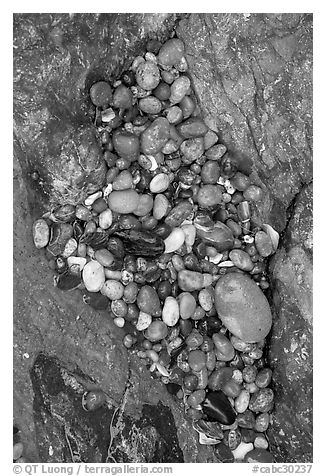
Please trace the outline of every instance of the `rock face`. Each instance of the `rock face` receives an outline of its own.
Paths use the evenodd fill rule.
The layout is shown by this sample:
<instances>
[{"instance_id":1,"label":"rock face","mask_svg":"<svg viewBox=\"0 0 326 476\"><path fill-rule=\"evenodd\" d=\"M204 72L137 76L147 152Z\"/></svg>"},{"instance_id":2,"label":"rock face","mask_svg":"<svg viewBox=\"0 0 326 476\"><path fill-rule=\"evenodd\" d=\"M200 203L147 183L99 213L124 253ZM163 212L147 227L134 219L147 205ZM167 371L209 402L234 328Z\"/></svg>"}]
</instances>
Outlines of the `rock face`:
<instances>
[{"instance_id":1,"label":"rock face","mask_svg":"<svg viewBox=\"0 0 326 476\"><path fill-rule=\"evenodd\" d=\"M205 114L205 122L216 131L221 142L239 158L242 168L247 171L252 170L252 179L264 188L264 198L254 214L257 222L268 222L280 231L284 229L286 222L286 209L303 184L312 181L312 162L311 158L312 134L312 17L306 14L192 14L189 19L181 21L177 30L179 37L186 43L186 54L190 69L190 75L202 109Z\"/></svg>"},{"instance_id":2,"label":"rock face","mask_svg":"<svg viewBox=\"0 0 326 476\"><path fill-rule=\"evenodd\" d=\"M312 462L312 400L313 396L312 355L312 207L312 186L308 186L302 190L296 201L291 219L287 228L283 245L277 252L270 265L270 270L272 281L274 312L274 324L270 344L269 358L274 372L273 376L275 393L277 397L273 414L273 422L269 434L271 441L279 455L279 460L287 462Z\"/></svg>"},{"instance_id":3,"label":"rock face","mask_svg":"<svg viewBox=\"0 0 326 476\"><path fill-rule=\"evenodd\" d=\"M269 358L273 364L276 399L275 418L270 431L273 452L276 461L312 461L312 395L311 391L312 341L311 317L312 313L311 282L312 263L310 253L312 248L311 225L311 203L312 155L312 16L307 14L193 14L186 20L182 20L177 29L178 35L185 43L191 78L208 125L216 131L221 142L238 157L241 171L251 171L251 178L264 189L264 198L253 212L256 223L268 223L280 232L287 229L285 241L272 262L270 271L272 280L274 321Z\"/></svg>"}]
</instances>

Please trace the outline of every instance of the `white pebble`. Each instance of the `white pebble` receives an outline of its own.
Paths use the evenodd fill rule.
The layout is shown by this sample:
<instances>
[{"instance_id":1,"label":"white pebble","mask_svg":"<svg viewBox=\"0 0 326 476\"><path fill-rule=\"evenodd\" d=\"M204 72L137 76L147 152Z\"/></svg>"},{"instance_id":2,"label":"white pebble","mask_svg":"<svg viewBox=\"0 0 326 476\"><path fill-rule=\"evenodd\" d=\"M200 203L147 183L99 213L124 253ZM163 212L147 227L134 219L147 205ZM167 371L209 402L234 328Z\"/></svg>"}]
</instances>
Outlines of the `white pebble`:
<instances>
[{"instance_id":1,"label":"white pebble","mask_svg":"<svg viewBox=\"0 0 326 476\"><path fill-rule=\"evenodd\" d=\"M152 316L144 312L140 311L137 322L136 327L137 330L140 331L144 330L148 328L152 321Z\"/></svg>"},{"instance_id":2,"label":"white pebble","mask_svg":"<svg viewBox=\"0 0 326 476\"><path fill-rule=\"evenodd\" d=\"M174 297L168 296L165 300L162 312L162 319L165 324L170 327L175 326L178 321L180 316L179 309L179 305L177 301Z\"/></svg>"},{"instance_id":3,"label":"white pebble","mask_svg":"<svg viewBox=\"0 0 326 476\"><path fill-rule=\"evenodd\" d=\"M160 173L153 178L150 183L149 188L152 193L162 193L162 192L166 191L169 186L170 182L168 175L163 173Z\"/></svg>"},{"instance_id":4,"label":"white pebble","mask_svg":"<svg viewBox=\"0 0 326 476\"><path fill-rule=\"evenodd\" d=\"M68 268L69 267L76 265L78 265L80 270L82 271L87 262L86 258L82 257L74 256L69 256L67 259Z\"/></svg>"},{"instance_id":5,"label":"white pebble","mask_svg":"<svg viewBox=\"0 0 326 476\"><path fill-rule=\"evenodd\" d=\"M181 228L183 231L185 235L185 241L186 245L192 247L195 241L196 235L196 229L194 225L190 224L184 224L186 225L182 225Z\"/></svg>"},{"instance_id":6,"label":"white pebble","mask_svg":"<svg viewBox=\"0 0 326 476\"><path fill-rule=\"evenodd\" d=\"M170 253L175 251L179 249L183 244L185 240L185 235L184 231L180 228L174 228L170 234L164 241L165 245L165 249L164 253Z\"/></svg>"},{"instance_id":7,"label":"white pebble","mask_svg":"<svg viewBox=\"0 0 326 476\"><path fill-rule=\"evenodd\" d=\"M91 206L97 199L102 197L102 191L98 191L93 194L88 196L85 200L84 202L85 206Z\"/></svg>"},{"instance_id":8,"label":"white pebble","mask_svg":"<svg viewBox=\"0 0 326 476\"><path fill-rule=\"evenodd\" d=\"M236 460L243 460L246 454L254 449L254 447L252 443L247 443L241 442L238 447L234 450L232 452Z\"/></svg>"},{"instance_id":9,"label":"white pebble","mask_svg":"<svg viewBox=\"0 0 326 476\"><path fill-rule=\"evenodd\" d=\"M235 409L237 413L243 413L247 410L249 403L250 398L250 394L248 390L245 389L241 391L238 397L236 397L235 402Z\"/></svg>"},{"instance_id":10,"label":"white pebble","mask_svg":"<svg viewBox=\"0 0 326 476\"><path fill-rule=\"evenodd\" d=\"M112 224L113 219L112 212L110 209L107 209L100 213L99 218L99 225L101 229L108 229Z\"/></svg>"},{"instance_id":11,"label":"white pebble","mask_svg":"<svg viewBox=\"0 0 326 476\"><path fill-rule=\"evenodd\" d=\"M91 292L97 292L101 289L104 284L105 280L104 269L102 265L96 261L90 261L84 266L82 275L84 284L87 290Z\"/></svg>"},{"instance_id":12,"label":"white pebble","mask_svg":"<svg viewBox=\"0 0 326 476\"><path fill-rule=\"evenodd\" d=\"M222 253L218 253L213 257L209 257L209 261L213 263L214 264L219 264L221 261L223 257L223 254Z\"/></svg>"},{"instance_id":13,"label":"white pebble","mask_svg":"<svg viewBox=\"0 0 326 476\"><path fill-rule=\"evenodd\" d=\"M123 328L125 324L125 319L122 317L116 317L115 319L114 317L114 321L113 319L115 325L120 328Z\"/></svg>"},{"instance_id":14,"label":"white pebble","mask_svg":"<svg viewBox=\"0 0 326 476\"><path fill-rule=\"evenodd\" d=\"M269 444L265 437L259 436L257 436L254 441L254 444L255 448L264 449L268 449Z\"/></svg>"},{"instance_id":15,"label":"white pebble","mask_svg":"<svg viewBox=\"0 0 326 476\"><path fill-rule=\"evenodd\" d=\"M73 238L70 238L67 242L65 246L64 250L62 254L63 257L67 258L73 254L77 249L78 245L77 241Z\"/></svg>"}]
</instances>

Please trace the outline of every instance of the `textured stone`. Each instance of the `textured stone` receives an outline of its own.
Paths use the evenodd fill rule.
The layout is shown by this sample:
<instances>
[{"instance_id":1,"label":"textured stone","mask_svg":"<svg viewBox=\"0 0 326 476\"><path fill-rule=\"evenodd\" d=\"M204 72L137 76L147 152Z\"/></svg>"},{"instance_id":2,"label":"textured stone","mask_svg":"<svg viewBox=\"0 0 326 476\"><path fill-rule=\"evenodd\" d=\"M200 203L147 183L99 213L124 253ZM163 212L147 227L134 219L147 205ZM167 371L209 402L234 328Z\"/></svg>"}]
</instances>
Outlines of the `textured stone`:
<instances>
[{"instance_id":1,"label":"textured stone","mask_svg":"<svg viewBox=\"0 0 326 476\"><path fill-rule=\"evenodd\" d=\"M274 315L274 322L271 336L269 357L273 371L273 386L276 396L272 422L268 431L271 443L278 461L291 462L312 462L312 394L313 390L312 371L312 251L312 184L302 190L297 198L282 245L271 262L270 269L272 280Z\"/></svg>"},{"instance_id":2,"label":"textured stone","mask_svg":"<svg viewBox=\"0 0 326 476\"><path fill-rule=\"evenodd\" d=\"M189 19L181 21L177 29L178 35L185 42L189 73L207 124L218 134L220 141L226 145L229 151L239 157L241 171L247 172L252 170L251 179L264 188L264 197L254 211L255 221L269 223L280 231L286 225L286 209L303 184L312 181L311 149L312 145L312 16L308 14L238 14L218 13L214 14L191 14Z\"/></svg>"}]
</instances>

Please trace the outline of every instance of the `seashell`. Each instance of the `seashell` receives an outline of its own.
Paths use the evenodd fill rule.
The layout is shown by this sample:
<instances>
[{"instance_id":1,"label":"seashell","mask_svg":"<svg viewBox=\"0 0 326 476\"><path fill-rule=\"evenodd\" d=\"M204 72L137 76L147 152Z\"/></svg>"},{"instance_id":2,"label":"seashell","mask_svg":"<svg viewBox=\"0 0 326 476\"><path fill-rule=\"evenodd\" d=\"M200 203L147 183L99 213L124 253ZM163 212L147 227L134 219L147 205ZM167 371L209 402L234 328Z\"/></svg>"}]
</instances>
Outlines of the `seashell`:
<instances>
[{"instance_id":1,"label":"seashell","mask_svg":"<svg viewBox=\"0 0 326 476\"><path fill-rule=\"evenodd\" d=\"M271 225L267 224L262 224L262 228L269 236L272 242L274 252L277 250L279 242L279 234Z\"/></svg>"},{"instance_id":2,"label":"seashell","mask_svg":"<svg viewBox=\"0 0 326 476\"><path fill-rule=\"evenodd\" d=\"M99 389L95 389L84 393L82 397L82 406L85 411L93 411L103 406L106 401L106 396L104 392Z\"/></svg>"},{"instance_id":3,"label":"seashell","mask_svg":"<svg viewBox=\"0 0 326 476\"><path fill-rule=\"evenodd\" d=\"M204 433L199 433L199 443L203 445L215 445L221 441L220 439L212 438L207 437Z\"/></svg>"},{"instance_id":4,"label":"seashell","mask_svg":"<svg viewBox=\"0 0 326 476\"><path fill-rule=\"evenodd\" d=\"M233 267L234 265L234 263L232 261L228 260L229 261L224 261L219 263L218 266L219 267Z\"/></svg>"},{"instance_id":5,"label":"seashell","mask_svg":"<svg viewBox=\"0 0 326 476\"><path fill-rule=\"evenodd\" d=\"M164 240L165 246L164 254L165 253L171 253L179 249L183 244L185 240L185 235L182 229L180 228L174 228L169 236Z\"/></svg>"},{"instance_id":6,"label":"seashell","mask_svg":"<svg viewBox=\"0 0 326 476\"><path fill-rule=\"evenodd\" d=\"M222 440L223 438L223 432L221 428L221 425L217 422L209 422L201 419L194 422L193 423L193 428L199 433L205 434L207 438L217 439L218 440Z\"/></svg>"},{"instance_id":7,"label":"seashell","mask_svg":"<svg viewBox=\"0 0 326 476\"><path fill-rule=\"evenodd\" d=\"M93 194L88 196L85 200L84 202L85 206L91 206L97 199L102 197L102 191L98 191Z\"/></svg>"}]
</instances>

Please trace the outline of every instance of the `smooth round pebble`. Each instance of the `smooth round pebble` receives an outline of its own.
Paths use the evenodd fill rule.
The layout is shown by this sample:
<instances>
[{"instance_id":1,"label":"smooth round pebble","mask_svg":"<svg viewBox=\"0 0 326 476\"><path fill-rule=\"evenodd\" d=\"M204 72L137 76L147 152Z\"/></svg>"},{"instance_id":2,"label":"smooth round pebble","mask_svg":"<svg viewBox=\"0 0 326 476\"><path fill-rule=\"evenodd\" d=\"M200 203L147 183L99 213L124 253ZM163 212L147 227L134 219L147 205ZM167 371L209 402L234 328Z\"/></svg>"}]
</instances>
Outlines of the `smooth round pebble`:
<instances>
[{"instance_id":1,"label":"smooth round pebble","mask_svg":"<svg viewBox=\"0 0 326 476\"><path fill-rule=\"evenodd\" d=\"M112 191L108 198L108 204L111 211L121 214L127 214L132 212L137 209L139 202L139 196L135 190L129 189L130 190L116 191Z\"/></svg>"},{"instance_id":2,"label":"smooth round pebble","mask_svg":"<svg viewBox=\"0 0 326 476\"><path fill-rule=\"evenodd\" d=\"M49 241L50 237L50 229L47 223L44 219L40 218L33 223L33 238L35 247L39 249L46 247Z\"/></svg>"},{"instance_id":3,"label":"smooth round pebble","mask_svg":"<svg viewBox=\"0 0 326 476\"><path fill-rule=\"evenodd\" d=\"M162 319L165 324L170 327L171 327L175 326L178 321L180 316L179 309L179 305L177 300L173 297L170 296L165 299L164 305L162 311Z\"/></svg>"},{"instance_id":4,"label":"smooth round pebble","mask_svg":"<svg viewBox=\"0 0 326 476\"><path fill-rule=\"evenodd\" d=\"M108 279L103 285L101 288L101 293L107 297L111 300L118 300L122 298L124 293L124 286L118 281L110 279Z\"/></svg>"},{"instance_id":5,"label":"smooth round pebble","mask_svg":"<svg viewBox=\"0 0 326 476\"><path fill-rule=\"evenodd\" d=\"M258 342L267 336L271 328L272 322L272 316L269 304L264 294L253 280L249 277L245 275L237 273L230 273L221 277L217 282L215 289L215 306L219 316L223 323L232 334L246 342L251 343Z\"/></svg>"},{"instance_id":6,"label":"smooth round pebble","mask_svg":"<svg viewBox=\"0 0 326 476\"><path fill-rule=\"evenodd\" d=\"M103 267L99 262L92 260L85 265L82 272L82 276L84 284L87 290L91 292L96 292L100 291L105 281L105 276Z\"/></svg>"}]
</instances>

